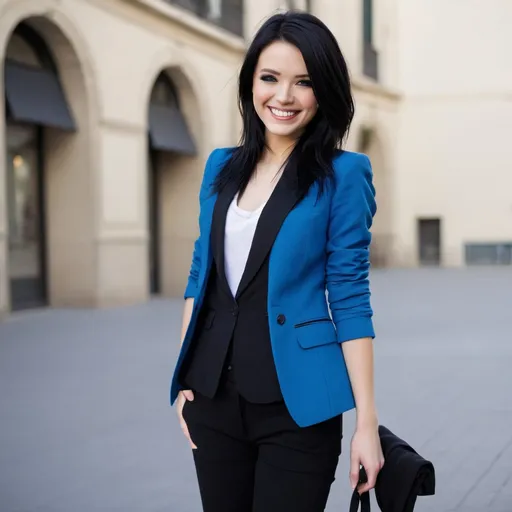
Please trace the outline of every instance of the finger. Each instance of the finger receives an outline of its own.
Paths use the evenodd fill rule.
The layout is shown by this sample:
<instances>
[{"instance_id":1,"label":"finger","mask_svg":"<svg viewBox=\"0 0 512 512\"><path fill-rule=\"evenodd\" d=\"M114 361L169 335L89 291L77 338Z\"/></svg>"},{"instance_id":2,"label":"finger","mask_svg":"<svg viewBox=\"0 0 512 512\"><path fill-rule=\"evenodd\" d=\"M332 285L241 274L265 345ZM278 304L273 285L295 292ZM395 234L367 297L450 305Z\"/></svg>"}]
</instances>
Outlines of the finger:
<instances>
[{"instance_id":1,"label":"finger","mask_svg":"<svg viewBox=\"0 0 512 512\"><path fill-rule=\"evenodd\" d=\"M360 486L358 490L360 494L361 494L370 490L374 488L375 486L378 473L378 467L375 467L370 469L366 471L368 479L368 481Z\"/></svg>"},{"instance_id":2,"label":"finger","mask_svg":"<svg viewBox=\"0 0 512 512\"><path fill-rule=\"evenodd\" d=\"M197 449L197 447L193 442L190 435L188 428L188 427L185 422L186 421L181 421L180 424L183 432L185 436L188 440L190 444L192 449Z\"/></svg>"},{"instance_id":3,"label":"finger","mask_svg":"<svg viewBox=\"0 0 512 512\"><path fill-rule=\"evenodd\" d=\"M192 390L184 390L183 393L185 397L188 401L193 401L194 399L194 394Z\"/></svg>"},{"instance_id":4,"label":"finger","mask_svg":"<svg viewBox=\"0 0 512 512\"><path fill-rule=\"evenodd\" d=\"M359 480L360 466L359 460L356 456L351 454L350 469L350 473L349 475L351 487L353 489L355 489L357 485Z\"/></svg>"}]
</instances>

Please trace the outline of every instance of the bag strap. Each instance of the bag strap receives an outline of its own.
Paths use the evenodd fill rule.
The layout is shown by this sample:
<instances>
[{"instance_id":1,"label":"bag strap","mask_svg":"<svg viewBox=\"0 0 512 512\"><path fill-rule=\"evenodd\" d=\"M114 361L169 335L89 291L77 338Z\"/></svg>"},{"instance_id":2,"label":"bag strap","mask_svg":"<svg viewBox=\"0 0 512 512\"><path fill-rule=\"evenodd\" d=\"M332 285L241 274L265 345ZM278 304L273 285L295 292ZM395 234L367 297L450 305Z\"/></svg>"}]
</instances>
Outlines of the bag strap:
<instances>
[{"instance_id":1,"label":"bag strap","mask_svg":"<svg viewBox=\"0 0 512 512\"><path fill-rule=\"evenodd\" d=\"M369 492L366 492L361 495L357 492L357 489L355 489L352 495L350 506L350 512L358 512L359 504L360 502L361 506L361 512L371 512L370 505L370 501Z\"/></svg>"},{"instance_id":2,"label":"bag strap","mask_svg":"<svg viewBox=\"0 0 512 512\"><path fill-rule=\"evenodd\" d=\"M370 499L369 492L366 492L361 495L357 492L357 487L356 487L353 492L350 505L350 512L358 512L359 504L361 504L361 512L370 512ZM361 465L359 473L359 477L357 486L361 484L366 483L368 479L365 469Z\"/></svg>"}]
</instances>

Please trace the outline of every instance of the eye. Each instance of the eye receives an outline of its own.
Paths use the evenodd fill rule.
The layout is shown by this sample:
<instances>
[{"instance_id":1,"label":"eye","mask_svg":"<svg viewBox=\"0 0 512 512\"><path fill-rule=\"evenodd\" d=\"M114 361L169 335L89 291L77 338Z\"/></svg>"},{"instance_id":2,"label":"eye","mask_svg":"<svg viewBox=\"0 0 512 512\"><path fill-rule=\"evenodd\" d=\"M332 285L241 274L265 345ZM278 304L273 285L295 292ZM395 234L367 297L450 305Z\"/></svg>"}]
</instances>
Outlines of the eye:
<instances>
[{"instance_id":1,"label":"eye","mask_svg":"<svg viewBox=\"0 0 512 512\"><path fill-rule=\"evenodd\" d=\"M260 80L267 82L276 82L277 80L275 76L267 74L260 76Z\"/></svg>"},{"instance_id":2,"label":"eye","mask_svg":"<svg viewBox=\"0 0 512 512\"><path fill-rule=\"evenodd\" d=\"M299 81L298 84L299 85L307 87L312 87L312 81L307 79L306 79Z\"/></svg>"}]
</instances>

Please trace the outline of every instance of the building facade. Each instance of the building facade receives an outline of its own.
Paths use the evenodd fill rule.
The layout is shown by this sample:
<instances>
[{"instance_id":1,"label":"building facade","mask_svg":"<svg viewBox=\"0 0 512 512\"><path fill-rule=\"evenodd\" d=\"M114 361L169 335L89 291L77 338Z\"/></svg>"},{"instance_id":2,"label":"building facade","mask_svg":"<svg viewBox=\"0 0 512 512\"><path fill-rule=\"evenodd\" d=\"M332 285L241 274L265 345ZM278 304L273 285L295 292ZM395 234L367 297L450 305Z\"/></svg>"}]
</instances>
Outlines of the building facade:
<instances>
[{"instance_id":1,"label":"building facade","mask_svg":"<svg viewBox=\"0 0 512 512\"><path fill-rule=\"evenodd\" d=\"M502 139L511 131L509 87L512 83L510 68L499 64L506 61L506 27L512 16L508 0L492 0L482 15L480 2L465 2L464 12L440 0L287 0L23 0L0 0L0 55L3 61L4 108L0 125L0 211L0 312L43 306L99 307L143 302L153 294L182 296L197 230L198 193L205 160L212 148L237 144L241 126L236 103L237 74L248 41L263 20L278 9L306 9L325 21L338 39L351 69L357 112L346 148L367 153L372 160L379 207L374 223L371 256L374 266L456 265L491 260L496 253L506 261L511 233L510 177L503 170L511 149ZM488 37L472 38L472 26L477 22ZM503 52L500 59L484 58L498 49ZM455 19L460 29L457 40L452 36ZM475 59L483 69L474 74Z\"/></svg>"},{"instance_id":2,"label":"building facade","mask_svg":"<svg viewBox=\"0 0 512 512\"><path fill-rule=\"evenodd\" d=\"M245 44L239 36L203 20L186 10L163 1L0 1L0 45L4 66L5 110L2 115L0 140L6 157L0 164L0 308L4 311L47 304L54 306L103 306L140 302L154 292L177 295L182 289L196 231L197 193L205 157L214 146L231 144L238 129L234 102L235 72Z\"/></svg>"},{"instance_id":3,"label":"building facade","mask_svg":"<svg viewBox=\"0 0 512 512\"><path fill-rule=\"evenodd\" d=\"M307 9L328 21L352 62L359 114L348 145L373 153L377 180L392 168L392 143L385 138L395 120L398 96L377 81L377 55L369 34L364 49L362 5L359 0L345 1L342 8L327 0L313 2L158 0L23 0L0 0L0 54L2 58L5 105L0 124L0 148L5 157L0 160L0 310L4 312L42 305L92 307L128 304L147 300L152 293L179 297L184 289L197 230L198 194L205 158L214 147L237 144L241 126L236 103L237 73L248 40L264 18L281 8ZM359 20L349 32L343 19ZM384 240L389 227L386 220L381 227Z\"/></svg>"},{"instance_id":4,"label":"building facade","mask_svg":"<svg viewBox=\"0 0 512 512\"><path fill-rule=\"evenodd\" d=\"M506 141L512 132L512 67L509 63L512 43L512 2L504 0L453 2L442 0L400 0L396 28L398 47L397 85L402 95L397 135L399 143L395 154L396 182L393 198L396 204L393 228L399 249L395 255L395 262L400 265L437 264L446 266L483 265L512 265L512 259L512 145Z\"/></svg>"}]
</instances>

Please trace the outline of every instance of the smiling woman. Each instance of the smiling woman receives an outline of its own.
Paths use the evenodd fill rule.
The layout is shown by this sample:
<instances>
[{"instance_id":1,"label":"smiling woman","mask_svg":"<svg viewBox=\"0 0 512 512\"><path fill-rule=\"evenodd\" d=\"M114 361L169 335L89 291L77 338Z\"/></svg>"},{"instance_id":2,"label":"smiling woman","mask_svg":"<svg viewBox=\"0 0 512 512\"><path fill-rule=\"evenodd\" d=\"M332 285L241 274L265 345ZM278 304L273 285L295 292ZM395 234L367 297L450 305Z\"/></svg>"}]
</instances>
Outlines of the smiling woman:
<instances>
[{"instance_id":1,"label":"smiling woman","mask_svg":"<svg viewBox=\"0 0 512 512\"><path fill-rule=\"evenodd\" d=\"M373 330L368 279L370 228L376 209L370 162L366 156L341 150L354 113L348 70L335 38L322 22L309 14L293 12L275 15L264 23L249 48L239 76L239 102L244 124L239 147L217 149L209 156L200 193L200 235L196 242L185 298L182 347L171 386L171 403L176 399L180 425L192 445L204 512L317 512L324 511L341 450L342 414L356 406L357 424L351 451L351 482L356 487L360 464L365 467L369 481L358 489L363 492L373 487L383 460L373 393Z\"/></svg>"}]
</instances>

